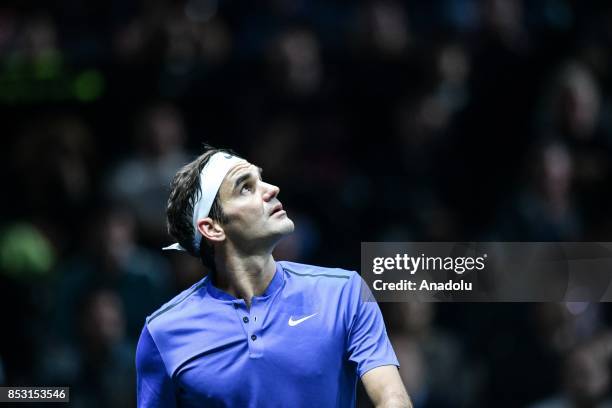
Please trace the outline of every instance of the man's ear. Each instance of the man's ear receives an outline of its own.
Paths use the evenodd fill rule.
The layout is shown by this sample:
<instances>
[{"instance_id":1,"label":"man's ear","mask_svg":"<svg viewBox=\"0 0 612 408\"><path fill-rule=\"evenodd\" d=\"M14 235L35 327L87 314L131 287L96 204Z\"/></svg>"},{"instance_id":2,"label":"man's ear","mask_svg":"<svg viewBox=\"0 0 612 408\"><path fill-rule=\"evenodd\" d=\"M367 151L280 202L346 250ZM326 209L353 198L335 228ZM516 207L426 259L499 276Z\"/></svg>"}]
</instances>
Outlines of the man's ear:
<instances>
[{"instance_id":1,"label":"man's ear","mask_svg":"<svg viewBox=\"0 0 612 408\"><path fill-rule=\"evenodd\" d=\"M206 238L211 241L216 242L220 242L225 240L225 233L223 229L220 224L213 220L209 217L207 217L198 221L198 229L201 234Z\"/></svg>"}]
</instances>

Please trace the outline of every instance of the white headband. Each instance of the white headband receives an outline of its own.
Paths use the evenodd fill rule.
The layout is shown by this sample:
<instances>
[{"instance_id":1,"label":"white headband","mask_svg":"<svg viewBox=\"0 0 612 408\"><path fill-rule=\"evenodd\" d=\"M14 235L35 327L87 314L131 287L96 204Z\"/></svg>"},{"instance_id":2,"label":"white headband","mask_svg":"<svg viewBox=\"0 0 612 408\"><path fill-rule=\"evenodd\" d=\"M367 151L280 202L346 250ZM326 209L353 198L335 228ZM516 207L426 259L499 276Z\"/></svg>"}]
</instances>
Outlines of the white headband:
<instances>
[{"instance_id":1,"label":"white headband","mask_svg":"<svg viewBox=\"0 0 612 408\"><path fill-rule=\"evenodd\" d=\"M211 156L206 164L200 173L200 194L196 198L194 202L193 209L194 245L196 250L198 250L202 237L198 229L198 221L208 216L213 203L219 189L226 175L232 168L241 163L247 162L243 159L224 152L217 152ZM172 250L187 251L178 242L169 246L163 248L163 250Z\"/></svg>"}]
</instances>

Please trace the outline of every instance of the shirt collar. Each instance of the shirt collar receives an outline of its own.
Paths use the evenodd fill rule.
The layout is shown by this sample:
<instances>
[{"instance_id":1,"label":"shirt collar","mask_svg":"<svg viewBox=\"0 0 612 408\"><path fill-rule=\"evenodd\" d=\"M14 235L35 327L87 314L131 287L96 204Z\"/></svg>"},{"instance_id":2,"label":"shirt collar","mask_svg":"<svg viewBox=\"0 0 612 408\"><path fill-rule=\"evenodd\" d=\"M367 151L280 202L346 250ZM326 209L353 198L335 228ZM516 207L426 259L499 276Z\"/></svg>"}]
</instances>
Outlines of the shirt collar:
<instances>
[{"instance_id":1,"label":"shirt collar","mask_svg":"<svg viewBox=\"0 0 612 408\"><path fill-rule=\"evenodd\" d=\"M257 298L265 298L275 293L280 290L284 283L284 275L283 270L279 262L275 262L276 268L274 275L268 286L261 295L254 297ZM220 300L229 301L234 301L238 300L233 296L222 290L218 288L214 285L214 278L212 273L207 280L207 284L206 285L208 293L213 297Z\"/></svg>"}]
</instances>

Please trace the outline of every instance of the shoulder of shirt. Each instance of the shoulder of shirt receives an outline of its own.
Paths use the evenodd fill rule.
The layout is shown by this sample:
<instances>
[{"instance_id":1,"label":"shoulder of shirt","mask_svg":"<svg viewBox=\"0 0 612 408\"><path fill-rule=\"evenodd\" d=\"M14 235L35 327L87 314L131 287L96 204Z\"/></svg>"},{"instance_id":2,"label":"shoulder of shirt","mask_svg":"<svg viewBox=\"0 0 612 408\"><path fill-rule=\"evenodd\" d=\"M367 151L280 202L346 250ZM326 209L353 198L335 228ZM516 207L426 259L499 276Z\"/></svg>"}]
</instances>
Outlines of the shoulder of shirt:
<instances>
[{"instance_id":1,"label":"shoulder of shirt","mask_svg":"<svg viewBox=\"0 0 612 408\"><path fill-rule=\"evenodd\" d=\"M310 280L310 279L325 280L331 283L335 283L343 285L352 278L359 275L355 271L351 271L339 268L333 268L283 261L278 262L286 273L292 276Z\"/></svg>"},{"instance_id":2,"label":"shoulder of shirt","mask_svg":"<svg viewBox=\"0 0 612 408\"><path fill-rule=\"evenodd\" d=\"M147 325L151 323L154 319L176 307L187 299L203 286L204 286L208 278L209 277L205 277L193 285L189 288L184 290L167 302L146 318Z\"/></svg>"}]
</instances>

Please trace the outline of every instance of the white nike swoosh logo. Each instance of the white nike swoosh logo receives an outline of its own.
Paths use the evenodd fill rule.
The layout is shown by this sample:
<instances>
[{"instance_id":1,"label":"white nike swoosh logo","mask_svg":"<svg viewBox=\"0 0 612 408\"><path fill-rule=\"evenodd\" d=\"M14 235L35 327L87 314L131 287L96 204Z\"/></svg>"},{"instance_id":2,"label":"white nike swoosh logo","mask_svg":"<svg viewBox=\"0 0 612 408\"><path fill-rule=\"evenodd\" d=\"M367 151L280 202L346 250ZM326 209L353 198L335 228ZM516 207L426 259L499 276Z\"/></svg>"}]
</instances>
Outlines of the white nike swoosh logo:
<instances>
[{"instance_id":1,"label":"white nike swoosh logo","mask_svg":"<svg viewBox=\"0 0 612 408\"><path fill-rule=\"evenodd\" d=\"M303 317L297 320L293 320L293 317L291 316L288 322L288 325L291 326L295 326L299 324L316 315L318 313L315 313L308 316Z\"/></svg>"}]
</instances>

